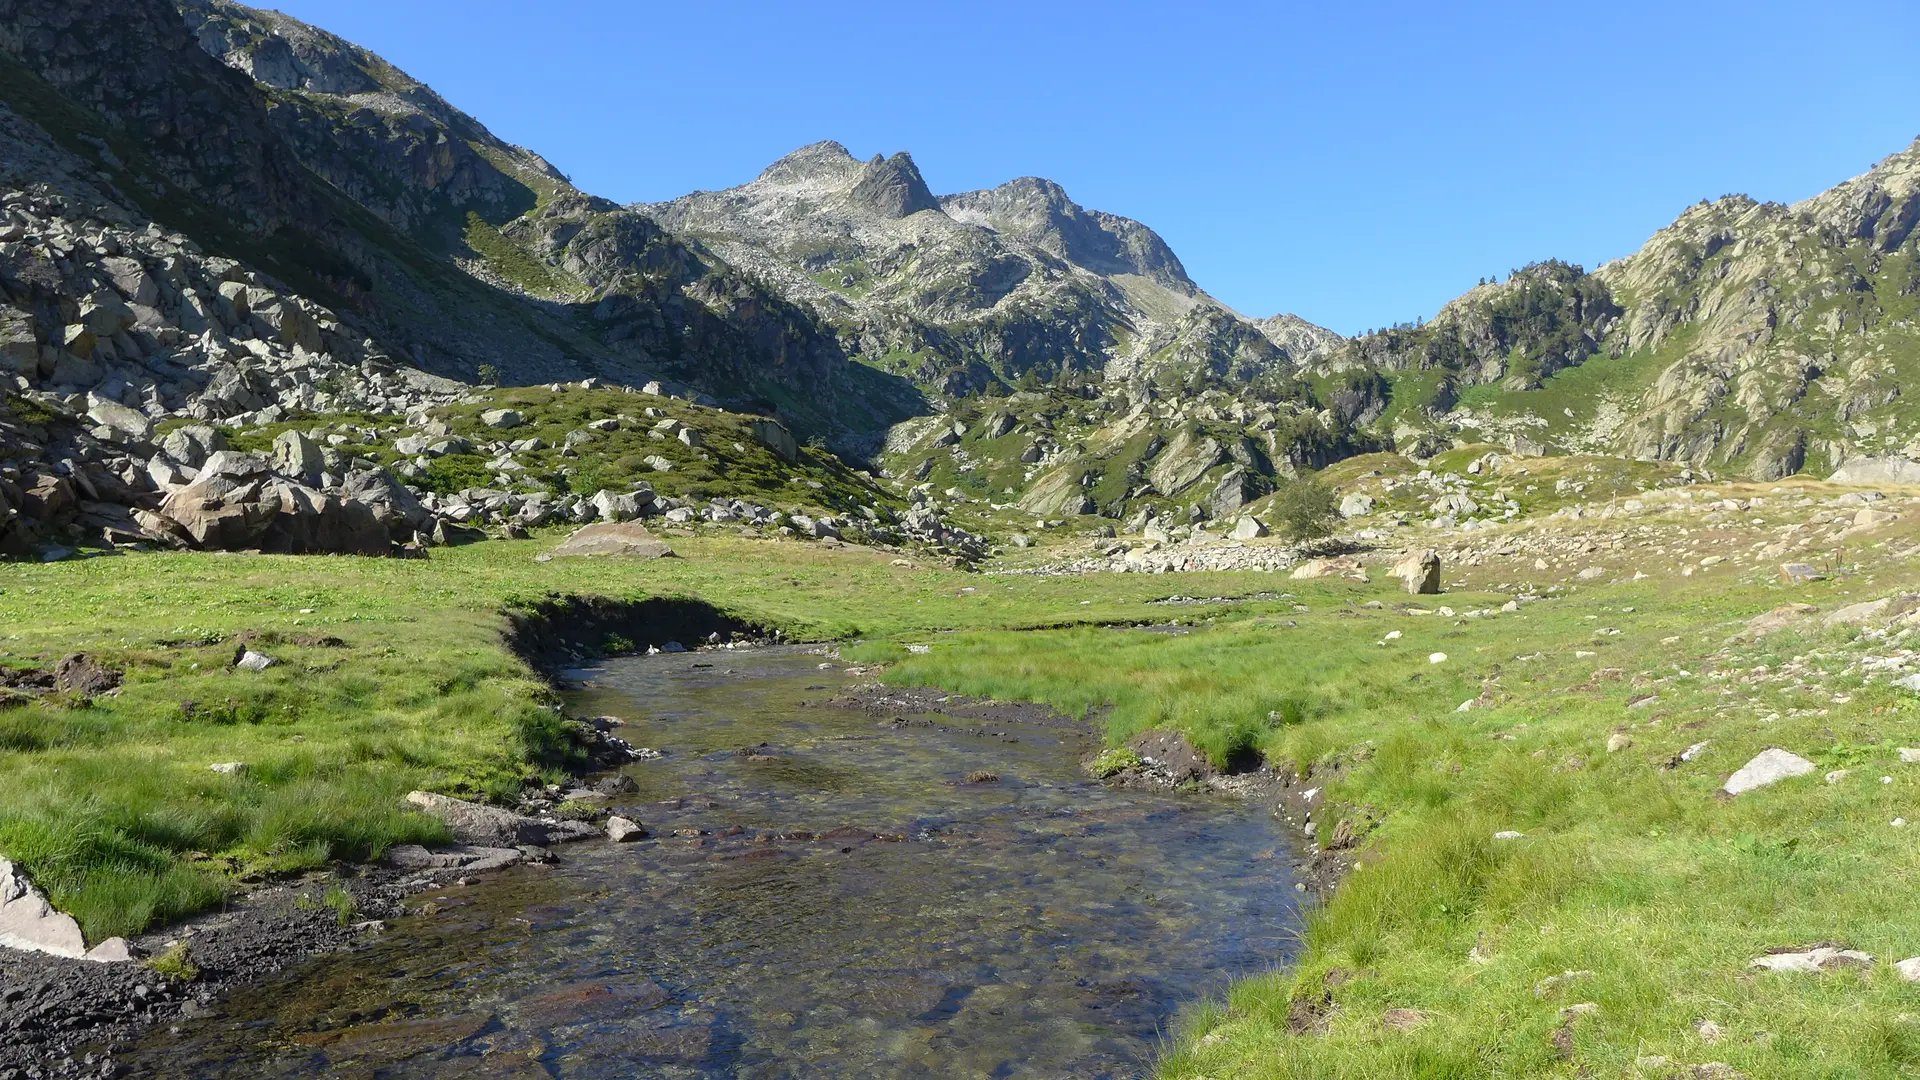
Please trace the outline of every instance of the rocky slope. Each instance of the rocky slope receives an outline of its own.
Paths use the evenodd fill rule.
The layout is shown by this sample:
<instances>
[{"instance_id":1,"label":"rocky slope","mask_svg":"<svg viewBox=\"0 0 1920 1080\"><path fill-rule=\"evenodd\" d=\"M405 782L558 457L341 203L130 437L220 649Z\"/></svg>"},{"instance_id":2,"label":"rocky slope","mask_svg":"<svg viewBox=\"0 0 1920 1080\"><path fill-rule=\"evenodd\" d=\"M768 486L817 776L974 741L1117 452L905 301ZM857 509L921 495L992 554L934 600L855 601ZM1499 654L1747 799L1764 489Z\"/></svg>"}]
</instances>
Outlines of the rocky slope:
<instances>
[{"instance_id":1,"label":"rocky slope","mask_svg":"<svg viewBox=\"0 0 1920 1080\"><path fill-rule=\"evenodd\" d=\"M909 154L859 161L838 143L822 141L785 156L748 184L718 192L701 192L638 208L758 276L838 329L850 351L877 366L904 373L942 393L953 395L1053 382L1179 386L1217 381L1270 397L1285 395L1298 368L1331 333L1284 315L1271 333L1231 312L1200 290L1162 239L1139 222L1079 206L1054 182L1026 176L987 190L935 196Z\"/></svg>"},{"instance_id":2,"label":"rocky slope","mask_svg":"<svg viewBox=\"0 0 1920 1080\"><path fill-rule=\"evenodd\" d=\"M87 0L76 4L7 0L0 11L0 103L8 109L8 161L21 188L44 182L75 203L74 213L160 225L338 315L404 365L463 380L525 382L600 376L634 384L664 378L742 408L779 409L804 432L852 439L922 408L912 386L850 362L809 315L639 215L580 193L536 155L504 143L405 74L355 46L284 16L211 0Z\"/></svg>"},{"instance_id":3,"label":"rocky slope","mask_svg":"<svg viewBox=\"0 0 1920 1080\"><path fill-rule=\"evenodd\" d=\"M1483 284L1450 304L1430 323L1373 333L1332 351L1325 362L1332 369L1377 371L1390 377L1378 427L1399 447L1429 451L1454 439L1496 439L1526 451L1587 450L1722 469L1765 481L1805 470L1823 475L1846 462L1883 455L1920 456L1920 431L1898 406L1903 390L1920 376L1920 142L1853 179L1791 207L1732 195L1691 208L1634 254L1590 272L1552 261L1523 269L1505 282Z\"/></svg>"}]
</instances>

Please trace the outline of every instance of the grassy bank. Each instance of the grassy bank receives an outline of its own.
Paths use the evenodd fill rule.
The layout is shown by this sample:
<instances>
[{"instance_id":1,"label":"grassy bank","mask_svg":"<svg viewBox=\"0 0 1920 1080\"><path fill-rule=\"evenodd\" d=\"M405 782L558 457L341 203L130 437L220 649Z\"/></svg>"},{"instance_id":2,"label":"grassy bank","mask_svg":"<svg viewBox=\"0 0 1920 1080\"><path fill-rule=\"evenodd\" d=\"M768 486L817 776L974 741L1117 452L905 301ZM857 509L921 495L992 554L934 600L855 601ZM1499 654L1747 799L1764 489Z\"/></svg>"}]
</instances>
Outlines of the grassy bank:
<instances>
[{"instance_id":1,"label":"grassy bank","mask_svg":"<svg viewBox=\"0 0 1920 1080\"><path fill-rule=\"evenodd\" d=\"M407 788L503 793L561 763L547 688L501 645L502 611L553 594L699 597L740 618L803 638L863 639L848 655L893 663L887 679L1104 713L1115 743L1146 727L1176 727L1220 761L1256 751L1308 774L1319 789L1316 845L1351 836L1360 868L1308 922L1298 965L1250 981L1185 1017L1160 1068L1166 1077L1730 1076L1697 1068L1717 1061L1750 1077L1893 1077L1920 1070L1920 990L1896 977L1891 961L1920 954L1919 765L1901 763L1898 747L1920 745L1920 697L1888 685L1908 657L1900 611L1828 627L1820 616L1920 585L1906 519L1847 539L1821 563L1828 580L1787 586L1760 545L1804 534L1824 505L1785 510L1780 496L1765 513L1673 516L1655 542L1595 543L1579 521L1523 525L1510 554L1497 537L1450 574L1447 595L1411 599L1384 582L1291 581L1269 574L1042 577L967 574L867 550L713 537L675 540L684 558L638 563L531 559L552 540L440 550L430 562L157 554L0 569L0 664L27 668L84 650L125 671L125 687L85 708L58 698L0 711L0 852L20 860L98 938L213 903L239 880L438 837L438 825L394 808ZM1873 970L1794 976L1749 967L1767 949L1838 941L1877 957ZM1819 771L1732 799L1717 793L1726 776L1769 745L1810 757ZM282 663L259 674L230 668L241 635ZM1757 637L1747 620L1791 601L1817 608ZM1267 600L1152 603L1170 596L1235 597L1267 592ZM1179 620L1177 632L1099 625ZM250 764L238 777L208 771L224 760ZM1507 604L1529 580L1544 599Z\"/></svg>"},{"instance_id":2,"label":"grassy bank","mask_svg":"<svg viewBox=\"0 0 1920 1080\"><path fill-rule=\"evenodd\" d=\"M1906 559L1883 553L1912 543L1904 532L1834 580L1788 587L1760 568L1584 585L1503 613L1504 596L1461 590L1415 603L1381 586L1292 582L1299 602L1237 605L1184 635L1105 629L963 634L920 656L869 645L862 655L898 660L888 678L1080 709L1110 701L1113 739L1153 725L1181 728L1218 759L1247 746L1311 774L1322 795L1317 843L1352 830L1362 866L1309 921L1299 966L1250 981L1188 1017L1161 1067L1163 1077L1337 1077L1732 1076L1695 1067L1719 1062L1752 1077L1891 1077L1920 1070L1920 989L1897 978L1891 962L1920 954L1919 765L1902 763L1896 747L1920 745L1920 696L1863 677L1863 661L1901 653L1876 622L1829 628L1813 613L1766 637L1739 639L1749 618L1792 600L1826 611L1920 586ZM1776 974L1749 967L1767 949L1840 941L1879 960L1868 973ZM1731 799L1717 790L1729 774L1769 745L1810 757L1820 771ZM1489 565L1472 576L1517 580L1506 566Z\"/></svg>"},{"instance_id":3,"label":"grassy bank","mask_svg":"<svg viewBox=\"0 0 1920 1080\"><path fill-rule=\"evenodd\" d=\"M125 674L119 693L92 699L56 694L30 704L0 702L0 855L19 861L95 941L216 904L240 881L381 853L390 844L443 839L438 823L400 809L400 795L413 788L505 796L533 776L554 777L568 750L544 684L502 646L503 609L554 593L620 597L695 596L794 638L922 637L948 628L1053 625L1080 619L1151 617L1139 600L1168 592L1165 581L980 577L861 549L716 538L674 540L683 558L641 564L592 560L532 561L553 540L493 543L438 551L427 561L194 554L131 555L46 565L0 564L0 666L43 670L70 653L85 652ZM263 672L236 670L231 664L243 644L279 662ZM243 761L244 773L219 775L209 765Z\"/></svg>"}]
</instances>

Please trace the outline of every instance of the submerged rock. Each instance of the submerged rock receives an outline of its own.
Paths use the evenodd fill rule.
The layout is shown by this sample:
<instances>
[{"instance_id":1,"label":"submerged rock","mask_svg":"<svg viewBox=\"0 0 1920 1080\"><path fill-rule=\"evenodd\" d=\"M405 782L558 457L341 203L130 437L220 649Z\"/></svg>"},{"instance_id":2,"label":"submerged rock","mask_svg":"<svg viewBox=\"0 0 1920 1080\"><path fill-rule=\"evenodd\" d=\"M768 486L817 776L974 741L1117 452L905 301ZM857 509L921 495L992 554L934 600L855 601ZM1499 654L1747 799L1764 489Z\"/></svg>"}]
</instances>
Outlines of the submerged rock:
<instances>
[{"instance_id":1,"label":"submerged rock","mask_svg":"<svg viewBox=\"0 0 1920 1080\"><path fill-rule=\"evenodd\" d=\"M469 844L493 846L529 845L540 846L597 835L599 830L579 822L545 822L502 809L425 791L413 791L405 798L408 803L440 819L457 839Z\"/></svg>"}]
</instances>

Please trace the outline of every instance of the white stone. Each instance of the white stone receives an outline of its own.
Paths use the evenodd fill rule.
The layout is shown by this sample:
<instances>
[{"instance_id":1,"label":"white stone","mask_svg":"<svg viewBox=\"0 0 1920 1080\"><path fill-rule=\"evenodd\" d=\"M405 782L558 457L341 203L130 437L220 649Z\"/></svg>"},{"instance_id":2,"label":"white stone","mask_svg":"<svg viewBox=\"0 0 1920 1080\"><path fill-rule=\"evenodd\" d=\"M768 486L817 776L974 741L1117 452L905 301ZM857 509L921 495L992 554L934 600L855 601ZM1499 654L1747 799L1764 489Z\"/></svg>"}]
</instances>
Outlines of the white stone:
<instances>
[{"instance_id":1,"label":"white stone","mask_svg":"<svg viewBox=\"0 0 1920 1080\"><path fill-rule=\"evenodd\" d=\"M1893 966L1896 973L1901 980L1908 982L1920 982L1920 956L1897 961Z\"/></svg>"},{"instance_id":2,"label":"white stone","mask_svg":"<svg viewBox=\"0 0 1920 1080\"><path fill-rule=\"evenodd\" d=\"M617 843L621 843L644 838L647 834L645 828L638 823L627 818L615 815L607 820L607 832L609 839Z\"/></svg>"},{"instance_id":3,"label":"white stone","mask_svg":"<svg viewBox=\"0 0 1920 1080\"><path fill-rule=\"evenodd\" d=\"M83 957L87 951L77 920L54 909L48 900L14 864L5 858L0 858L0 946L72 958Z\"/></svg>"},{"instance_id":4,"label":"white stone","mask_svg":"<svg viewBox=\"0 0 1920 1080\"><path fill-rule=\"evenodd\" d=\"M1448 658L1444 652L1434 652L1429 655L1428 659L1430 664L1437 664L1444 663Z\"/></svg>"},{"instance_id":5,"label":"white stone","mask_svg":"<svg viewBox=\"0 0 1920 1080\"><path fill-rule=\"evenodd\" d=\"M238 668L251 671L262 671L276 664L275 660L263 654L247 649L235 665Z\"/></svg>"},{"instance_id":6,"label":"white stone","mask_svg":"<svg viewBox=\"0 0 1920 1080\"><path fill-rule=\"evenodd\" d=\"M1496 840L1503 841L1515 840L1524 838L1525 834L1523 832L1511 830L1504 830L1495 833L1492 837Z\"/></svg>"},{"instance_id":7,"label":"white stone","mask_svg":"<svg viewBox=\"0 0 1920 1080\"><path fill-rule=\"evenodd\" d=\"M1846 967L1870 967L1874 962L1873 956L1860 951L1823 946L1808 951L1773 954L1756 958L1749 963L1751 967L1780 972L1797 972L1815 974Z\"/></svg>"},{"instance_id":8,"label":"white stone","mask_svg":"<svg viewBox=\"0 0 1920 1080\"><path fill-rule=\"evenodd\" d=\"M249 767L246 762L223 762L209 765L209 770L215 773L225 775L241 775L247 772Z\"/></svg>"},{"instance_id":9,"label":"white stone","mask_svg":"<svg viewBox=\"0 0 1920 1080\"><path fill-rule=\"evenodd\" d=\"M1813 762L1783 749L1770 748L1757 755L1727 780L1723 788L1727 793L1736 795L1770 785L1784 779L1805 775L1814 772L1816 768Z\"/></svg>"}]
</instances>

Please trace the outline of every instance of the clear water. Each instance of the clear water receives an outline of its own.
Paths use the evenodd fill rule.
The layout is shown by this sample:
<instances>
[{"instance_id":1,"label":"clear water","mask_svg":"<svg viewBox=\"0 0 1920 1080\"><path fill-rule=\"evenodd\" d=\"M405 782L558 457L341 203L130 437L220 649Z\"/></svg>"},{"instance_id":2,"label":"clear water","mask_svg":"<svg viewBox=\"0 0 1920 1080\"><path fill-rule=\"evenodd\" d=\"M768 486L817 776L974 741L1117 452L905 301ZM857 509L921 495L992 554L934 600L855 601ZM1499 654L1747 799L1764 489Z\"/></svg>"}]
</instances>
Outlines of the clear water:
<instances>
[{"instance_id":1,"label":"clear water","mask_svg":"<svg viewBox=\"0 0 1920 1080\"><path fill-rule=\"evenodd\" d=\"M124 1061L131 1075L215 1077L1126 1077L1148 1072L1158 1040L1180 1007L1289 959L1298 917L1283 839L1267 813L1213 797L1110 790L1085 778L1077 763L1094 745L1081 724L974 722L939 716L893 716L820 705L852 680L800 649L622 659L589 671L575 705L629 720L623 737L666 753L628 768L643 791L617 800L655 833L640 843L571 845L556 866L519 868L481 883L429 893L372 948L313 961L230 1000L177 1036L158 1031ZM996 772L997 783L965 783L975 771Z\"/></svg>"}]
</instances>

